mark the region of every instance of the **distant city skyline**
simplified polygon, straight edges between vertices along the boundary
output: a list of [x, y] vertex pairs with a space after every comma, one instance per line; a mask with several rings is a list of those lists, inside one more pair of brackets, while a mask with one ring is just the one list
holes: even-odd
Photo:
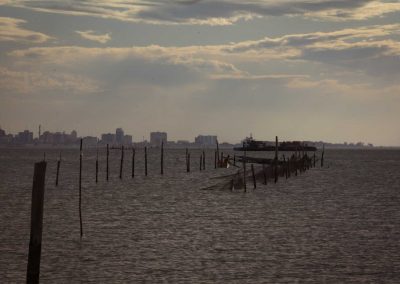
[[183, 140], [201, 133], [215, 135], [222, 141], [235, 142], [252, 133], [257, 139], [270, 140], [277, 135], [284, 140], [365, 141], [377, 145], [400, 146], [400, 131], [397, 131], [400, 113], [400, 2], [393, 0], [289, 0], [139, 1], [27, 1], [9, 0], [0, 2], [0, 125], [13, 133], [35, 128], [40, 124], [46, 129], [54, 132], [63, 129], [94, 137], [120, 126], [137, 141], [151, 131], [165, 131], [173, 140]]

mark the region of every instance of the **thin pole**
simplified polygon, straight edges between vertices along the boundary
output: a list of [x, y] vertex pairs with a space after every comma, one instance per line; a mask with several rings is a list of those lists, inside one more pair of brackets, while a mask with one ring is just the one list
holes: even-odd
[[99, 166], [98, 159], [98, 147], [96, 150], [96, 169], [95, 182], [98, 183], [98, 170]]
[[39, 283], [40, 268], [41, 250], [42, 237], [43, 219], [43, 205], [45, 184], [46, 162], [42, 161], [43, 162], [35, 163], [34, 170], [33, 185], [32, 189], [31, 218], [30, 238], [26, 280], [28, 284], [29, 283]]
[[81, 203], [82, 203], [81, 199], [81, 193], [82, 175], [82, 154], [83, 156], [82, 150], [82, 146], [83, 140], [81, 137], [80, 144], [80, 161], [79, 178], [79, 209], [80, 227], [80, 235], [81, 239], [83, 235], [82, 218]]
[[205, 152], [203, 148], [203, 170], [207, 169], [206, 168], [205, 163]]
[[134, 178], [135, 172], [135, 150], [136, 149], [132, 148], [132, 178]]
[[108, 182], [109, 178], [109, 144], [107, 144], [106, 157], [106, 179]]
[[124, 147], [122, 144], [121, 151], [121, 156], [120, 165], [120, 169], [119, 178], [122, 179], [123, 168], [124, 154]]
[[247, 192], [246, 179], [246, 150], [244, 150], [243, 165], [243, 179], [244, 187], [244, 191]]
[[146, 145], [144, 149], [145, 153], [145, 176], [149, 175], [148, 174], [147, 167], [147, 147]]
[[59, 160], [57, 162], [57, 167], [56, 178], [56, 182], [55, 184], [57, 188], [59, 181], [59, 174], [61, 159], [61, 153], [60, 151]]
[[164, 173], [164, 144], [162, 140], [161, 145], [161, 162], [160, 160], [161, 166], [161, 175], [165, 174]]

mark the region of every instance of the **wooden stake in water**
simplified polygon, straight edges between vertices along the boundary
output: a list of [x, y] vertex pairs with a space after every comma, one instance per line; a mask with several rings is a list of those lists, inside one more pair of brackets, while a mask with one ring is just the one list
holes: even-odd
[[217, 158], [218, 166], [220, 164], [219, 155], [219, 145], [218, 140], [216, 140], [217, 152]]
[[186, 148], [185, 154], [185, 158], [186, 172], [188, 172], [188, 148]]
[[244, 191], [247, 192], [246, 177], [247, 173], [246, 172], [246, 150], [244, 150], [243, 165], [243, 177]]
[[252, 175], [254, 187], [255, 190], [256, 188], [256, 179], [255, 175], [254, 166], [255, 165], [251, 164]]
[[278, 136], [276, 136], [275, 150], [274, 171], [274, 175], [275, 177], [274, 182], [277, 183], [278, 179]]
[[324, 145], [323, 143], [323, 148], [321, 158], [321, 167], [325, 166], [324, 165]]
[[218, 153], [216, 149], [214, 157], [214, 168], [217, 169], [217, 157]]
[[148, 174], [147, 165], [147, 147], [146, 145], [144, 149], [145, 157], [145, 176], [149, 175]]
[[132, 148], [132, 173], [131, 171], [132, 178], [134, 178], [135, 172], [135, 150], [136, 149]]
[[107, 144], [106, 155], [106, 179], [108, 182], [109, 178], [109, 144]]
[[123, 173], [123, 169], [124, 153], [124, 148], [123, 144], [121, 148], [121, 152], [120, 167], [119, 178], [122, 179]]
[[95, 178], [95, 182], [98, 183], [98, 170], [99, 166], [98, 157], [98, 148], [96, 148], [96, 161], [95, 168], [96, 172], [95, 175], [96, 173]]
[[61, 153], [60, 151], [59, 160], [57, 162], [57, 167], [56, 176], [56, 180], [55, 184], [57, 188], [59, 181], [60, 162], [61, 164]]
[[162, 140], [161, 145], [161, 162], [160, 160], [161, 166], [160, 164], [161, 168], [161, 175], [163, 175], [164, 171], [164, 144]]
[[203, 149], [203, 156], [202, 154], [203, 160], [203, 170], [207, 169], [206, 168], [205, 163], [205, 152]]
[[202, 154], [200, 155], [199, 166], [199, 170], [202, 171], [202, 162], [203, 158], [202, 160]]
[[42, 232], [43, 222], [43, 205], [45, 184], [46, 162], [42, 161], [43, 162], [35, 163], [34, 170], [33, 185], [32, 189], [31, 218], [30, 238], [26, 282], [29, 283], [39, 283], [40, 268], [41, 252]]
[[188, 153], [188, 157], [187, 155], [188, 159], [187, 168], [187, 172], [190, 172], [190, 153]]
[[83, 157], [82, 145], [83, 141], [81, 137], [80, 144], [80, 160], [79, 177], [79, 209], [80, 227], [80, 236], [82, 239], [83, 233], [82, 219], [81, 202], [81, 193], [82, 175], [82, 155]]

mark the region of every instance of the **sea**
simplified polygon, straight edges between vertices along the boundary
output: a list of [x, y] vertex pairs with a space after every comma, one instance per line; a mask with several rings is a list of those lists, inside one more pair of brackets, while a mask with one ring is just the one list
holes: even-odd
[[[110, 178], [106, 182], [106, 149], [98, 148], [99, 166], [98, 183], [95, 182], [96, 149], [83, 149], [82, 188], [82, 208], [83, 238], [80, 237], [79, 208], [79, 149], [62, 149], [14, 148], [0, 150], [0, 283], [25, 283], [30, 233], [30, 215], [34, 164], [45, 159], [47, 163], [44, 203], [43, 231], [40, 276], [40, 283], [400, 283], [400, 150], [368, 149], [325, 149], [324, 167], [317, 161], [316, 167], [288, 178], [280, 177], [277, 183], [270, 179], [266, 185], [257, 179], [255, 190], [252, 179], [247, 179], [247, 189], [226, 187], [232, 176], [242, 169], [241, 163], [227, 168], [214, 169], [214, 149], [205, 150], [206, 168], [200, 171], [201, 149], [190, 149], [191, 158], [190, 173], [186, 172], [185, 149], [164, 149], [164, 175], [160, 174], [160, 148], [148, 148], [148, 176], [144, 171], [144, 149], [136, 149], [134, 175], [132, 179], [132, 149], [125, 150], [121, 180], [119, 176], [121, 153], [117, 148], [110, 151]], [[57, 161], [61, 152], [59, 186], [55, 186]], [[267, 157], [274, 154], [248, 152], [248, 156]], [[221, 149], [225, 156], [236, 154], [231, 150]]]

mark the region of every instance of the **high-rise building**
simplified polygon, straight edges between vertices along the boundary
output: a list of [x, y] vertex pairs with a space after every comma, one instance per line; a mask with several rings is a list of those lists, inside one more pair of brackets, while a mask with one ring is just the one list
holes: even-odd
[[150, 135], [150, 143], [153, 145], [157, 146], [161, 145], [161, 142], [167, 143], [167, 133], [165, 132], [151, 132]]
[[123, 144], [124, 140], [124, 132], [122, 128], [117, 128], [116, 131], [116, 143], [119, 144]]
[[199, 145], [206, 146], [216, 145], [217, 141], [217, 136], [209, 135], [197, 135], [199, 136], [195, 137], [195, 143]]
[[104, 144], [108, 144], [112, 145], [116, 143], [116, 135], [114, 134], [109, 133], [105, 134], [102, 134], [101, 138], [101, 142]]

